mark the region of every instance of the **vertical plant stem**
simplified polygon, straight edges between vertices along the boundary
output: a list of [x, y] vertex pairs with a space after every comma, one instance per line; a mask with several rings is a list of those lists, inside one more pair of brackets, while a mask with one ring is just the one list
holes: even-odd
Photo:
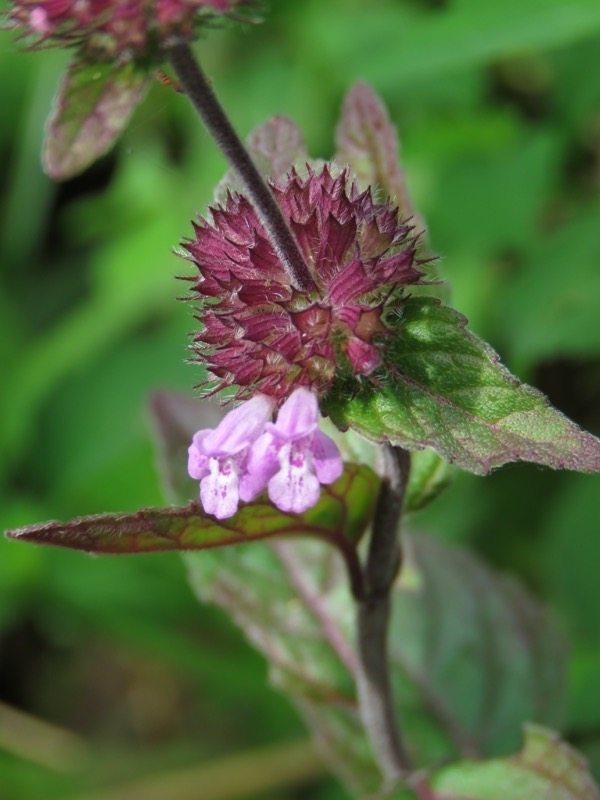
[[401, 562], [401, 552], [399, 540], [399, 527], [410, 466], [410, 453], [400, 448], [383, 445], [384, 471], [364, 573], [365, 585], [364, 597], [357, 605], [357, 646], [360, 665], [358, 683], [359, 702], [363, 721], [387, 784], [396, 784], [410, 773], [412, 768], [411, 760], [402, 739], [394, 711], [387, 647], [388, 631], [391, 607], [391, 590]]
[[169, 57], [181, 85], [216, 143], [237, 175], [261, 221], [277, 254], [297, 288], [308, 292], [314, 283], [305, 261], [272, 193], [255, 166], [225, 113], [189, 46], [183, 42], [170, 47]]

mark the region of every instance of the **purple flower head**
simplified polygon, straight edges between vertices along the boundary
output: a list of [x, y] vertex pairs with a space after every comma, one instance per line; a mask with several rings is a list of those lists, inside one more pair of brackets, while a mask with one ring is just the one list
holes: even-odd
[[75, 48], [82, 61], [87, 63], [113, 61], [121, 63], [131, 61], [160, 63], [162, 50], [174, 41], [187, 41], [194, 38], [199, 27], [216, 14], [231, 14], [242, 0], [129, 0], [13, 0], [5, 27], [16, 29], [33, 47], [55, 45]]
[[283, 512], [302, 513], [316, 504], [320, 495], [320, 485], [333, 483], [343, 472], [343, 463], [338, 448], [332, 440], [318, 430], [319, 411], [316, 395], [301, 387], [294, 391], [281, 408], [276, 424], [269, 421], [274, 408], [274, 401], [264, 395], [258, 395], [229, 412], [216, 429], [204, 429], [195, 434], [189, 450], [188, 471], [191, 477], [200, 481], [200, 499], [205, 512], [221, 520], [236, 514], [239, 501], [250, 502], [267, 489], [272, 502]]
[[276, 200], [297, 241], [314, 283], [305, 292], [293, 286], [249, 200], [238, 194], [230, 195], [224, 207], [211, 208], [211, 218], [194, 224], [195, 238], [182, 244], [188, 259], [196, 264], [200, 276], [194, 282], [192, 300], [198, 303], [197, 316], [203, 327], [195, 336], [193, 348], [212, 376], [206, 382], [210, 392], [232, 385], [239, 386], [239, 397], [250, 397], [257, 391], [274, 397], [280, 405], [300, 385], [323, 396], [341, 373], [357, 377], [370, 375], [384, 363], [389, 332], [385, 316], [399, 307], [406, 285], [422, 282], [413, 229], [390, 202], [376, 204], [369, 190], [360, 193], [346, 171], [341, 172], [334, 166], [326, 166], [318, 174], [309, 169], [307, 177], [301, 177], [293, 170], [282, 183], [270, 183]]
[[264, 490], [264, 483], [257, 480], [246, 470], [250, 447], [263, 432], [267, 421], [273, 412], [274, 402], [264, 395], [258, 395], [228, 413], [216, 429], [205, 429], [197, 432], [188, 451], [188, 473], [193, 479], [200, 480], [200, 498], [204, 510], [218, 519], [227, 518], [236, 513], [239, 500], [251, 501]]
[[318, 430], [319, 410], [316, 396], [307, 389], [302, 387], [295, 390], [281, 407], [276, 423], [266, 422], [266, 432], [252, 446], [247, 467], [258, 483], [262, 482], [268, 489], [270, 500], [281, 510], [287, 512], [302, 513], [316, 504], [320, 495], [320, 484], [331, 484], [340, 477], [343, 471], [343, 462], [336, 444], [327, 436]]

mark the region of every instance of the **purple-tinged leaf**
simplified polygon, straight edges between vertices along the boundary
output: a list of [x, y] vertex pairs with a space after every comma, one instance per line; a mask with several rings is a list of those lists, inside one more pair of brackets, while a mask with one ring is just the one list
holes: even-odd
[[8, 538], [42, 544], [47, 544], [99, 554], [127, 554], [176, 550], [193, 550], [227, 546], [272, 537], [306, 536], [321, 538], [340, 549], [349, 567], [354, 590], [358, 593], [361, 588], [355, 553], [355, 547], [371, 518], [377, 494], [378, 479], [368, 467], [348, 464], [342, 476], [333, 484], [322, 487], [320, 500], [314, 507], [300, 515], [281, 512], [265, 498], [243, 506], [232, 518], [218, 521], [204, 513], [199, 504], [193, 503], [183, 508], [143, 509], [131, 514], [105, 514], [83, 517], [67, 522], [46, 522], [7, 532]]
[[[284, 116], [279, 115], [272, 118], [252, 131], [247, 140], [247, 147], [254, 163], [263, 177], [274, 179], [281, 179], [295, 165], [301, 170], [309, 160], [301, 130], [292, 120]], [[217, 186], [215, 192], [215, 200], [219, 203], [224, 203], [228, 190], [244, 193], [234, 170], [229, 170]]]
[[109, 150], [123, 129], [135, 107], [145, 94], [150, 82], [149, 75], [133, 64], [117, 67], [110, 65], [88, 65], [72, 62], [65, 73], [47, 125], [43, 157], [44, 169], [49, 176], [55, 179], [67, 179], [79, 173]]
[[[396, 131], [390, 120], [387, 110], [378, 95], [366, 83], [358, 82], [350, 90], [345, 98], [336, 133], [337, 151], [334, 160], [341, 164], [348, 164], [356, 175], [362, 188], [378, 185], [386, 196], [390, 196], [400, 209], [403, 217], [414, 217], [414, 212], [406, 185], [404, 173], [399, 164], [399, 145]], [[423, 230], [423, 222], [417, 219], [417, 227]]]
[[529, 800], [600, 800], [600, 792], [591, 777], [584, 759], [553, 732], [539, 726], [529, 725], [525, 729], [525, 742], [522, 752], [513, 757], [482, 762], [466, 762], [453, 765], [443, 770], [433, 781], [435, 800]]
[[249, 136], [247, 142], [249, 151], [262, 174], [273, 179], [278, 179], [284, 176], [294, 164], [303, 164], [308, 158], [303, 136], [300, 129], [294, 121], [284, 116], [279, 115], [272, 118], [262, 125], [256, 128]]
[[396, 130], [391, 122], [384, 103], [368, 84], [359, 81], [349, 91], [344, 101], [336, 132], [337, 152], [333, 160], [341, 165], [348, 164], [357, 177], [361, 189], [378, 188], [385, 197], [389, 196], [399, 209], [401, 217], [410, 219], [415, 231], [423, 234], [418, 244], [419, 256], [428, 262], [427, 274], [431, 284], [413, 288], [413, 294], [425, 296], [435, 296], [445, 301], [450, 300], [450, 286], [444, 282], [438, 265], [425, 237], [426, 226], [422, 217], [416, 213], [407, 188], [404, 171], [400, 161], [400, 149]]
[[467, 330], [465, 318], [454, 310], [431, 298], [409, 297], [404, 304], [402, 316], [395, 321], [397, 328], [388, 353], [389, 372], [377, 387], [351, 396], [343, 385], [326, 399], [325, 407], [334, 422], [342, 429], [351, 428], [373, 441], [387, 441], [414, 451], [430, 446], [448, 461], [477, 474], [485, 474], [506, 462], [529, 461], [553, 467], [585, 472], [600, 472], [600, 440], [582, 430], [553, 407], [540, 392], [519, 382], [499, 361], [497, 354], [484, 342]]

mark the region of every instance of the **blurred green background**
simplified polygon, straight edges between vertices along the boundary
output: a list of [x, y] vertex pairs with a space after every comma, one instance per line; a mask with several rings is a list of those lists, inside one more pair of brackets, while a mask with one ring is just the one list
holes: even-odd
[[[356, 79], [366, 79], [382, 95], [400, 132], [408, 183], [454, 291], [454, 304], [519, 377], [541, 388], [558, 408], [595, 434], [600, 434], [600, 5], [594, 0], [310, 0], [269, 0], [263, 26], [217, 30], [199, 45], [202, 62], [242, 135], [273, 114], [288, 114], [301, 125], [312, 155], [328, 157], [333, 152], [333, 130], [344, 93]], [[149, 435], [145, 398], [157, 386], [191, 391], [199, 376], [185, 361], [191, 310], [175, 300], [185, 289], [174, 277], [186, 270], [169, 249], [190, 232], [190, 218], [205, 210], [225, 165], [181, 96], [157, 82], [116, 149], [78, 179], [55, 185], [41, 173], [39, 155], [43, 124], [66, 57], [59, 52], [19, 53], [9, 33], [0, 37], [0, 492], [0, 529], [94, 512], [128, 510], [162, 502]], [[153, 774], [182, 772], [183, 795], [172, 789], [164, 797], [200, 797], [193, 788], [212, 763], [248, 752], [246, 787], [253, 771], [273, 776], [273, 789], [227, 788], [221, 798], [341, 800], [347, 793], [306, 755], [304, 766], [277, 778], [274, 764], [287, 763], [279, 750], [254, 756], [255, 748], [291, 746], [305, 735], [289, 703], [266, 685], [266, 665], [221, 612], [194, 601], [177, 555], [95, 558], [0, 540], [0, 701], [33, 716], [15, 722], [0, 704], [0, 800], [90, 797], [102, 788], [117, 799], [117, 787]], [[516, 464], [483, 479], [462, 474], [438, 502], [413, 520], [415, 526], [476, 549], [500, 569], [516, 574], [553, 608], [573, 643], [565, 734], [589, 756], [600, 778], [600, 486], [598, 479]], [[37, 718], [80, 736], [75, 742], [36, 724]], [[94, 747], [92, 763], [81, 769], [80, 748]], [[225, 775], [237, 771], [225, 760]]]

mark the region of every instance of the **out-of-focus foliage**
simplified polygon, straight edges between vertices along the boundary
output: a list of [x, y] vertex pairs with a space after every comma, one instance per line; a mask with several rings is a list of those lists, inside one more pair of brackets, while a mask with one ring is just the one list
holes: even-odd
[[[405, 739], [417, 766], [424, 769], [447, 760], [506, 754], [518, 748], [523, 718], [559, 723], [563, 708], [564, 643], [554, 627], [518, 584], [498, 578], [462, 550], [433, 541], [421, 533], [404, 537], [405, 573], [395, 587], [389, 645], [396, 714], [403, 720]], [[334, 550], [320, 543], [289, 541], [221, 553], [191, 554], [186, 558], [197, 595], [227, 609], [252, 642], [269, 659], [271, 680], [292, 698], [328, 760], [359, 797], [368, 797], [382, 784], [358, 712], [355, 690], [357, 664], [353, 638], [353, 608], [345, 574]]]
[[517, 800], [529, 800], [534, 797], [543, 797], [549, 800], [598, 800], [598, 791], [587, 773], [586, 763], [573, 749], [561, 742], [555, 734], [538, 726], [527, 726], [523, 750], [517, 756], [506, 759], [497, 759], [481, 763], [468, 762], [442, 770], [442, 774], [435, 781], [435, 786], [442, 796], [471, 796], [474, 792], [479, 800], [502, 800], [507, 797]]
[[[399, 129], [408, 186], [454, 294], [453, 303], [520, 378], [542, 389], [559, 409], [596, 435], [600, 434], [600, 17], [597, 0], [439, 0], [302, 0], [268, 0], [265, 24], [256, 28], [215, 30], [200, 45], [204, 65], [242, 135], [277, 112], [293, 117], [305, 133], [309, 152], [329, 157], [335, 150], [333, 128], [345, 90], [358, 78], [369, 80], [385, 100]], [[190, 312], [174, 300], [185, 288], [173, 278], [187, 270], [168, 250], [191, 231], [189, 219], [205, 209], [226, 167], [181, 96], [156, 82], [117, 149], [78, 179], [57, 186], [42, 175], [39, 158], [43, 124], [65, 60], [60, 53], [17, 54], [8, 33], [0, 38], [0, 313], [1, 528], [162, 503], [146, 422], [145, 396], [157, 386], [189, 391], [200, 379], [197, 368], [185, 364]], [[303, 735], [289, 703], [266, 686], [266, 666], [219, 611], [195, 603], [175, 554], [100, 559], [0, 540], [0, 700], [75, 732], [95, 747], [92, 766], [73, 756], [72, 771], [49, 768], [29, 739], [0, 729], [0, 797], [4, 800], [75, 797], [105, 787]], [[501, 569], [517, 573], [555, 610], [572, 642], [570, 699], [563, 731], [590, 759], [600, 778], [600, 705], [597, 684], [600, 662], [598, 479], [519, 465], [504, 468], [487, 479], [461, 474], [451, 489], [412, 520], [414, 527], [472, 546]], [[314, 769], [293, 773], [295, 785], [256, 789], [256, 800], [305, 797], [334, 800], [348, 796], [331, 778], [316, 779]], [[57, 734], [43, 728], [50, 744]]]

